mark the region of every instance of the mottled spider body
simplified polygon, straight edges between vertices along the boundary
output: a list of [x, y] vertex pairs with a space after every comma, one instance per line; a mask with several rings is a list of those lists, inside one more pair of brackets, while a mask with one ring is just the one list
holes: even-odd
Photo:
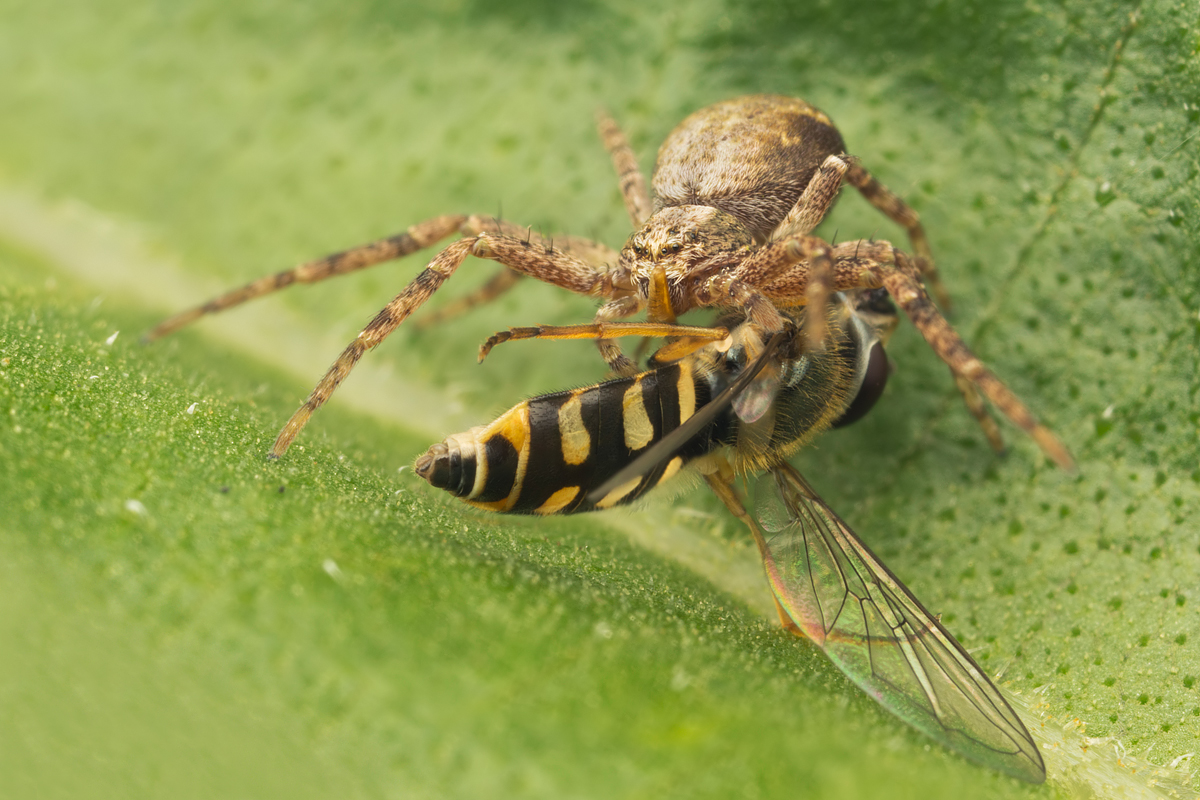
[[[924, 232], [916, 213], [843, 152], [842, 139], [827, 116], [802, 100], [762, 94], [711, 105], [690, 116], [670, 135], [659, 152], [654, 177], [656, 196], [653, 206], [635, 158], [621, 130], [606, 115], [599, 118], [600, 133], [616, 167], [625, 203], [636, 231], [618, 254], [604, 245], [573, 237], [542, 238], [512, 223], [479, 216], [449, 215], [421, 222], [400, 234], [338, 253], [259, 280], [163, 322], [146, 336], [152, 340], [201, 317], [295, 283], [314, 282], [412, 253], [458, 231], [465, 237], [447, 247], [351, 341], [279, 435], [270, 455], [281, 456], [318, 407], [322, 406], [366, 351], [382, 342], [472, 255], [497, 261], [508, 268], [458, 308], [493, 298], [524, 274], [603, 301], [591, 325], [516, 328], [496, 334], [481, 350], [481, 357], [497, 342], [526, 338], [594, 338], [606, 362], [617, 374], [634, 375], [638, 366], [621, 352], [613, 337], [630, 335], [671, 337], [670, 358], [726, 336], [725, 328], [677, 325], [676, 316], [699, 307], [732, 311], [748, 321], [747, 342], [781, 333], [788, 323], [780, 310], [806, 305], [823, 308], [834, 291], [885, 288], [951, 370], [970, 408], [996, 448], [1000, 438], [976, 390], [980, 391], [1063, 467], [1072, 464], [1066, 449], [970, 351], [927, 296], [922, 281], [928, 281], [945, 304]], [[833, 245], [810, 234], [831, 208], [843, 183], [850, 183], [875, 207], [906, 229], [915, 253], [912, 257], [885, 241], [855, 240]], [[826, 337], [826, 314], [805, 314], [807, 346], [820, 350]], [[644, 310], [647, 322], [619, 322]]]

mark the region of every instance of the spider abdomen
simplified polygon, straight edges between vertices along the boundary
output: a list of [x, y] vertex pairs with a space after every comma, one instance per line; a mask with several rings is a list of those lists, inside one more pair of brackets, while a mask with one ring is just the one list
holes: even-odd
[[710, 105], [686, 118], [666, 139], [658, 153], [652, 182], [656, 209], [680, 205], [703, 205], [716, 207], [738, 219], [758, 241], [765, 241], [790, 211], [817, 170], [828, 156], [844, 154], [845, 144], [827, 115], [802, 100], [774, 95], [752, 95]]

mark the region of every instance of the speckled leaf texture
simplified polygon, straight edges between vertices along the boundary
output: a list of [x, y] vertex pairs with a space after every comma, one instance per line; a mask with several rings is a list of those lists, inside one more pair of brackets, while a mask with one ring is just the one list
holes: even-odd
[[[0, 797], [406, 798], [1195, 796], [1191, 754], [1200, 747], [1200, 18], [1195, 2], [763, 2], [304, 2], [38, 3], [0, 0], [0, 720]], [[688, 113], [718, 99], [766, 91], [800, 96], [828, 111], [863, 164], [920, 210], [967, 342], [1073, 449], [1079, 472], [1062, 473], [1010, 427], [1006, 456], [991, 453], [941, 365], [908, 324], [889, 348], [897, 368], [882, 402], [861, 424], [827, 435], [794, 462], [813, 485], [1006, 690], [1041, 744], [1049, 782], [1030, 787], [976, 766], [918, 735], [867, 699], [816, 650], [779, 629], [752, 543], [713, 499], [698, 489], [633, 510], [564, 520], [509, 520], [468, 510], [403, 469], [434, 440], [486, 420], [526, 395], [598, 381], [601, 364], [588, 343], [514, 342], [476, 365], [476, 345], [499, 327], [586, 322], [593, 304], [532, 283], [448, 326], [401, 329], [365, 361], [280, 463], [263, 458], [277, 430], [343, 346], [423, 265], [431, 253], [255, 302], [146, 348], [136, 338], [156, 320], [248, 279], [451, 212], [496, 214], [546, 233], [571, 232], [619, 246], [630, 231], [614, 178], [591, 121], [601, 105], [623, 124], [647, 172], [659, 142]], [[904, 237], [851, 191], [820, 230], [827, 238]], [[430, 306], [461, 296], [490, 276], [492, 264], [470, 260]]]

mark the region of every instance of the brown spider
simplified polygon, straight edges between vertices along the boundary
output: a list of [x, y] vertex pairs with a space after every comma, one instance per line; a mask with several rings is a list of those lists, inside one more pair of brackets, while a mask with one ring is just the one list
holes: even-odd
[[[528, 338], [591, 338], [613, 371], [627, 376], [637, 369], [612, 338], [629, 335], [672, 337], [682, 349], [725, 338], [726, 329], [677, 325], [676, 316], [693, 309], [712, 307], [742, 312], [764, 339], [785, 328], [779, 309], [807, 305], [823, 307], [834, 291], [885, 287], [951, 371], [971, 411], [996, 449], [1003, 445], [976, 389], [993, 402], [1009, 419], [1032, 436], [1047, 455], [1065, 469], [1073, 465], [1068, 451], [975, 356], [932, 303], [921, 282], [927, 279], [944, 307], [947, 303], [918, 214], [846, 154], [842, 138], [826, 114], [799, 99], [759, 94], [715, 104], [692, 114], [671, 133], [659, 151], [653, 177], [654, 205], [624, 133], [604, 114], [598, 128], [618, 174], [624, 202], [636, 230], [619, 254], [599, 243], [573, 237], [546, 239], [506, 222], [478, 216], [446, 215], [422, 222], [397, 235], [325, 257], [251, 283], [162, 322], [144, 338], [154, 340], [198, 318], [296, 283], [311, 283], [413, 253], [457, 231], [465, 236], [436, 255], [426, 268], [370, 322], [340, 356], [281, 431], [269, 455], [279, 457], [368, 349], [378, 345], [433, 294], [469, 255], [496, 260], [508, 268], [481, 289], [437, 317], [443, 317], [496, 296], [524, 274], [603, 301], [591, 325], [518, 328], [496, 334], [480, 350], [481, 359], [497, 342]], [[885, 241], [861, 240], [832, 245], [810, 234], [833, 206], [843, 182], [851, 183], [876, 208], [906, 229], [916, 255], [911, 257]], [[824, 314], [807, 314], [805, 335], [810, 347], [821, 347], [826, 334]], [[646, 323], [618, 322], [645, 309]]]

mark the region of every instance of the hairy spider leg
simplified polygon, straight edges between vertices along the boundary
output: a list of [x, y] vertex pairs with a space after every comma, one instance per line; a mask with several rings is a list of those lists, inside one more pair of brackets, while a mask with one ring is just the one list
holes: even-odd
[[605, 147], [609, 153], [618, 178], [623, 200], [634, 228], [640, 228], [650, 216], [652, 207], [644, 176], [640, 170], [635, 156], [622, 129], [604, 110], [599, 110], [596, 117], [598, 131]]
[[[1041, 425], [1019, 398], [977, 358], [939, 311], [924, 289], [919, 268], [911, 257], [884, 241], [855, 241], [831, 247], [833, 290], [884, 288], [906, 314], [923, 337], [954, 375], [963, 377], [972, 384], [1013, 423], [1030, 435], [1049, 458], [1065, 469], [1073, 469], [1073, 460], [1066, 448], [1049, 429]], [[753, 252], [738, 268], [750, 274], [777, 275], [761, 288], [760, 296], [781, 307], [806, 305], [810, 266], [805, 259], [812, 244], [802, 238], [773, 242]], [[986, 436], [988, 426], [981, 421]]]
[[877, 180], [854, 159], [848, 159], [849, 168], [845, 175], [845, 180], [858, 189], [865, 199], [892, 220], [906, 229], [915, 255], [920, 274], [928, 285], [941, 308], [947, 311], [951, 309], [952, 303], [935, 264], [929, 244], [918, 214], [902, 199]]
[[[406, 256], [428, 247], [456, 232], [466, 236], [477, 236], [483, 233], [493, 233], [526, 238], [532, 243], [543, 246], [551, 241], [515, 224], [480, 215], [445, 215], [417, 223], [401, 233], [335, 253], [259, 279], [225, 293], [205, 303], [168, 318], [142, 336], [143, 343], [149, 343], [178, 330], [202, 317], [225, 310], [296, 284], [314, 283], [363, 269]], [[592, 263], [615, 262], [617, 255], [610, 247], [578, 237], [564, 236], [553, 239], [564, 250]], [[504, 285], [495, 295], [509, 287]]]
[[443, 249], [406, 288], [384, 307], [346, 348], [315, 387], [308, 398], [282, 428], [270, 453], [272, 459], [282, 456], [316, 410], [321, 407], [350, 373], [366, 351], [377, 346], [430, 297], [458, 268], [468, 255], [495, 260], [509, 268], [579, 294], [600, 297], [615, 296], [622, 291], [613, 287], [611, 274], [560, 250], [524, 239], [498, 234], [484, 233], [474, 237], [462, 239]]
[[[424, 314], [413, 324], [420, 330], [425, 330], [456, 318], [481, 305], [491, 302], [518, 284], [525, 274], [506, 268], [501, 268], [483, 285], [469, 293], [433, 311]], [[495, 226], [491, 230], [478, 232], [500, 233], [518, 238], [524, 237], [537, 244], [544, 246], [552, 246], [599, 268], [608, 269], [608, 265], [616, 263], [618, 256], [617, 252], [603, 244], [590, 239], [569, 235], [544, 236], [510, 223], [495, 220]]]

